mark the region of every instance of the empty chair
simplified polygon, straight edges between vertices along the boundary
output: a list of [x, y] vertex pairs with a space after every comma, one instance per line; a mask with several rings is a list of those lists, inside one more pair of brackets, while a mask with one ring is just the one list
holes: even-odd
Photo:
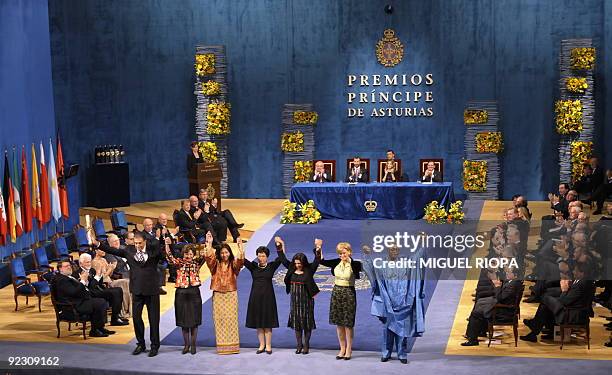
[[97, 218], [98, 219], [95, 219], [93, 223], [93, 227], [96, 237], [96, 239], [100, 241], [108, 239], [107, 238], [107, 232], [101, 219]]
[[77, 245], [79, 253], [90, 252], [92, 248], [92, 246], [89, 241], [87, 234], [87, 232], [85, 228], [81, 226], [77, 226], [75, 229], [75, 235], [77, 243]]
[[49, 263], [45, 247], [38, 247], [33, 250], [33, 257], [35, 268], [33, 271], [37, 273], [39, 282], [41, 279], [49, 282], [54, 275], [53, 271], [54, 269]]
[[57, 261], [63, 259], [68, 259], [72, 261], [73, 260], [69, 250], [66, 242], [66, 238], [62, 236], [60, 236], [55, 238], [54, 243], [55, 254], [55, 258], [51, 259], [53, 261]]
[[12, 282], [14, 289], [15, 311], [18, 311], [18, 296], [26, 296], [26, 306], [29, 301], [29, 297], [38, 297], [38, 303], [39, 311], [41, 311], [41, 301], [42, 297], [50, 294], [49, 284], [45, 281], [41, 281], [31, 282], [25, 270], [22, 258], [14, 257], [10, 260], [10, 266]]
[[129, 229], [129, 225], [133, 225], [135, 227], [135, 223], [128, 222], [124, 211], [120, 211], [115, 209], [112, 209], [110, 218], [113, 231], [111, 231], [121, 237], [125, 237], [126, 234]]

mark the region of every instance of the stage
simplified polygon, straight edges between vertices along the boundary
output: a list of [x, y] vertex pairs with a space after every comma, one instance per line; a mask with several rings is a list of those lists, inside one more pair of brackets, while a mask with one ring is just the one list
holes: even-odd
[[[602, 327], [604, 308], [596, 307], [596, 318], [591, 321], [591, 351], [581, 341], [568, 343], [561, 352], [556, 343], [528, 343], [521, 340], [517, 349], [507, 329], [501, 344], [489, 348], [485, 345], [467, 348], [458, 346], [463, 339], [467, 316], [472, 305], [471, 294], [474, 289], [474, 280], [439, 280], [429, 291], [425, 334], [411, 343], [407, 367], [396, 360], [380, 364], [378, 346], [379, 322], [368, 314], [367, 289], [360, 302], [355, 333], [355, 349], [351, 361], [335, 361], [335, 329], [328, 324], [325, 308], [330, 293], [322, 293], [321, 308], [316, 310], [317, 328], [313, 333], [311, 352], [308, 356], [293, 354], [291, 330], [285, 327], [287, 298], [283, 287], [276, 285], [280, 327], [274, 330], [272, 355], [256, 355], [252, 344], [256, 342], [255, 331], [243, 328], [244, 300], [240, 303], [241, 321], [241, 354], [219, 357], [213, 345], [208, 271], [205, 266], [202, 270], [203, 324], [200, 328], [198, 355], [180, 355], [180, 347], [176, 345], [173, 302], [175, 289], [168, 283], [168, 294], [161, 297], [162, 318], [160, 326], [162, 345], [158, 357], [131, 356], [134, 345], [132, 326], [116, 327], [117, 334], [104, 338], [89, 338], [84, 341], [77, 330], [67, 331], [66, 323], [62, 323], [62, 338], [56, 338], [55, 322], [50, 300], [44, 298], [42, 314], [32, 305], [25, 307], [21, 296], [19, 312], [14, 311], [12, 286], [0, 289], [0, 345], [3, 362], [10, 356], [59, 356], [64, 373], [212, 373], [285, 373], [289, 367], [294, 374], [330, 373], [339, 374], [353, 374], [357, 372], [395, 373], [408, 370], [431, 375], [446, 372], [451, 365], [453, 374], [473, 374], [475, 366], [493, 368], [500, 374], [517, 374], [527, 368], [542, 374], [556, 373], [559, 366], [576, 373], [605, 374], [612, 369], [610, 351], [602, 345], [609, 335]], [[343, 237], [353, 240], [347, 232], [353, 226], [347, 221], [323, 220], [316, 225], [280, 224], [278, 214], [283, 200], [226, 200], [227, 205], [245, 225], [250, 237], [247, 247], [247, 257], [252, 258], [256, 247], [269, 244], [275, 234], [284, 235], [290, 255], [299, 250], [311, 255], [308, 248], [312, 237], [318, 234], [331, 242]], [[498, 201], [465, 201], [466, 216], [485, 221], [487, 226], [500, 221], [500, 213], [511, 203]], [[156, 217], [160, 212], [171, 213], [178, 201], [140, 203], [124, 208], [130, 219], [141, 223], [143, 217]], [[529, 202], [534, 218], [549, 213], [548, 202]], [[241, 299], [247, 297], [250, 286], [250, 275], [243, 271], [244, 281], [239, 283]], [[532, 222], [528, 248], [534, 248], [539, 230], [539, 223]], [[522, 317], [531, 317], [538, 305], [522, 303]], [[104, 215], [105, 211], [83, 208], [82, 213]], [[527, 330], [521, 323], [518, 333], [525, 334]], [[486, 231], [487, 227], [477, 227], [476, 232]], [[32, 370], [23, 370], [30, 375], [37, 372]]]

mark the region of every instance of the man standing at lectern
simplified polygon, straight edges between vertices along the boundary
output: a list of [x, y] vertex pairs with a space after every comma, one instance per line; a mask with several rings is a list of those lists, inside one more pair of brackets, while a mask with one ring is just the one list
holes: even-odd
[[320, 182], [318, 183], [327, 182], [331, 182], [331, 175], [326, 171], [324, 167], [324, 163], [321, 161], [317, 161], [315, 164], [315, 168], [313, 173], [310, 179], [311, 182]]
[[347, 172], [346, 182], [350, 182], [354, 183], [359, 182], [368, 182], [368, 176], [367, 169], [361, 167], [361, 161], [359, 156], [354, 157], [349, 169]]
[[440, 172], [436, 171], [435, 168], [435, 164], [432, 160], [427, 163], [427, 168], [424, 173], [422, 177], [422, 182], [442, 182], [442, 178], [441, 177]]

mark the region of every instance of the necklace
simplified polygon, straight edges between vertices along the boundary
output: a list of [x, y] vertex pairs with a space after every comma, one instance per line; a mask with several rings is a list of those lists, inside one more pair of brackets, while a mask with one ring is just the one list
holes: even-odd
[[266, 268], [267, 267], [267, 263], [262, 266], [261, 264], [258, 264], [258, 267], [262, 269]]

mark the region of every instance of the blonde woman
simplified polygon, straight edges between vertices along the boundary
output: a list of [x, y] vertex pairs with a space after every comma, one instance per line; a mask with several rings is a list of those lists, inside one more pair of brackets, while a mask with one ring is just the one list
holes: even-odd
[[241, 238], [237, 237], [238, 249], [238, 254], [236, 259], [227, 243], [215, 250], [212, 245], [213, 238], [210, 232], [206, 234], [206, 262], [211, 273], [211, 282], [210, 289], [213, 290], [213, 318], [215, 329], [217, 352], [219, 354], [235, 354], [239, 353], [238, 295], [237, 292], [237, 278], [244, 263], [244, 253]]
[[356, 308], [356, 304], [355, 279], [359, 279], [362, 268], [361, 262], [352, 259], [352, 252], [351, 245], [347, 242], [341, 242], [337, 244], [336, 248], [339, 258], [332, 259], [328, 260], [324, 259], [322, 251], [322, 240], [315, 240], [315, 252], [317, 257], [320, 258], [320, 264], [329, 267], [335, 278], [331, 298], [329, 320], [330, 324], [336, 325], [340, 349], [336, 359], [339, 360], [350, 360], [352, 353], [352, 346], [354, 331]]

